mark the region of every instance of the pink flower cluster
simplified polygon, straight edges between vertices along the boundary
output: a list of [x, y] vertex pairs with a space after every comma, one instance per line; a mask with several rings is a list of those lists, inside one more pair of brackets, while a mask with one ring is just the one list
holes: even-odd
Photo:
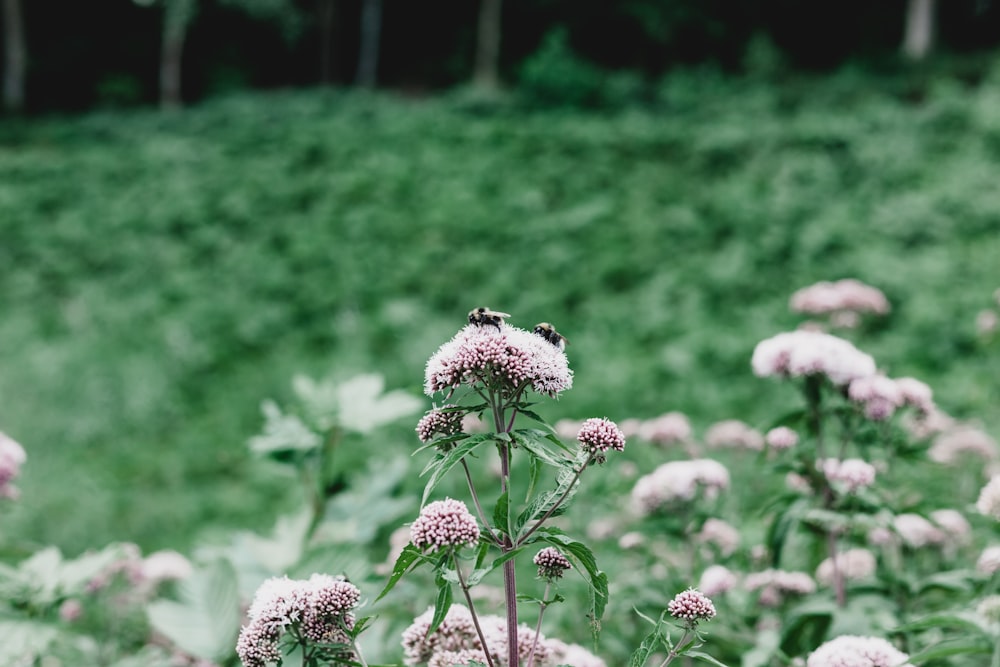
[[964, 424], [947, 426], [934, 440], [927, 453], [929, 458], [933, 461], [944, 464], [955, 464], [968, 455], [976, 456], [984, 461], [993, 461], [999, 459], [998, 452], [1000, 448], [995, 440], [983, 430], [973, 425]]
[[873, 358], [854, 347], [850, 342], [832, 335], [816, 331], [799, 330], [778, 334], [757, 344], [753, 353], [751, 363], [754, 373], [760, 377], [776, 376], [783, 377], [798, 377], [812, 375], [824, 375], [834, 384], [840, 386], [848, 384], [854, 380], [875, 374], [876, 368]]
[[577, 435], [577, 440], [585, 451], [589, 452], [594, 460], [599, 463], [604, 463], [606, 454], [609, 450], [623, 451], [625, 446], [625, 437], [621, 430], [614, 422], [604, 418], [591, 418], [584, 421]]
[[446, 404], [439, 408], [434, 408], [426, 413], [419, 421], [416, 430], [419, 439], [423, 442], [428, 442], [438, 435], [447, 436], [461, 432], [464, 413], [452, 404]]
[[[340, 578], [322, 574], [315, 574], [308, 580], [292, 580], [286, 577], [268, 579], [258, 589], [248, 611], [249, 624], [242, 628], [235, 649], [245, 667], [264, 667], [281, 659], [279, 643], [286, 632], [292, 632], [312, 642], [330, 644], [348, 644], [350, 639], [346, 631], [354, 627], [354, 617], [351, 611], [360, 601], [360, 590], [352, 584]], [[345, 648], [342, 655], [347, 658], [354, 656], [350, 649]]]
[[738, 576], [723, 565], [711, 565], [702, 574], [700, 578], [698, 587], [705, 595], [712, 596], [717, 596], [725, 593], [734, 588], [738, 582]]
[[711, 599], [695, 589], [689, 589], [676, 595], [668, 604], [668, 612], [675, 618], [682, 619], [694, 624], [702, 620], [709, 620], [715, 617], [717, 612]]
[[908, 662], [909, 656], [897, 649], [885, 639], [874, 637], [843, 635], [821, 644], [807, 659], [806, 667], [914, 667]]
[[854, 279], [845, 279], [834, 282], [822, 281], [796, 291], [790, 298], [790, 307], [792, 311], [812, 314], [834, 314], [844, 312], [886, 314], [890, 309], [889, 302], [880, 290]]
[[692, 429], [687, 416], [682, 413], [673, 411], [654, 418], [642, 421], [638, 424], [637, 435], [641, 440], [660, 445], [668, 445], [687, 441], [692, 436]]
[[[506, 664], [507, 645], [506, 619], [496, 615], [481, 615], [479, 619], [486, 644], [485, 650], [476, 631], [472, 615], [468, 608], [460, 604], [452, 604], [444, 619], [435, 631], [428, 634], [434, 611], [433, 607], [415, 619], [402, 635], [403, 663], [411, 666], [425, 664], [429, 667], [450, 667], [467, 664], [470, 659], [486, 663], [484, 650], [489, 652], [495, 664]], [[605, 667], [604, 663], [581, 647], [539, 635], [535, 646], [535, 629], [521, 623], [517, 630], [518, 654], [522, 664], [526, 663], [534, 645], [535, 665], [572, 664], [581, 667]]]
[[711, 459], [695, 459], [669, 462], [661, 465], [648, 474], [639, 478], [631, 491], [631, 500], [635, 509], [642, 514], [649, 514], [679, 504], [693, 501], [701, 488], [706, 498], [715, 498], [720, 490], [729, 488], [730, 481], [729, 471], [720, 463]]
[[464, 384], [482, 383], [512, 392], [528, 385], [540, 394], [554, 397], [572, 386], [572, 372], [568, 367], [566, 355], [561, 349], [536, 334], [501, 323], [500, 327], [467, 325], [442, 346], [428, 360], [425, 371], [425, 393], [429, 395], [439, 392], [447, 392]]
[[992, 545], [984, 548], [977, 560], [976, 569], [979, 573], [986, 575], [991, 575], [1000, 570], [1000, 545]]
[[768, 431], [765, 435], [765, 442], [771, 449], [780, 451], [790, 449], [798, 444], [799, 437], [797, 432], [787, 427], [779, 426]]
[[969, 542], [971, 538], [971, 526], [963, 514], [957, 510], [951, 509], [942, 509], [931, 512], [929, 516], [932, 522], [943, 531], [953, 544], [965, 544]]
[[934, 410], [932, 392], [928, 385], [914, 378], [891, 379], [883, 375], [873, 375], [853, 380], [848, 387], [848, 396], [851, 400], [861, 404], [867, 418], [877, 421], [885, 420], [892, 416], [896, 410], [906, 405], [913, 406], [923, 413], [929, 413]]
[[424, 507], [419, 516], [410, 527], [411, 541], [416, 548], [437, 550], [447, 547], [456, 547], [466, 545], [473, 545], [479, 540], [480, 530], [475, 519], [463, 502], [449, 498], [431, 503]]
[[824, 459], [817, 461], [817, 466], [831, 484], [835, 486], [842, 486], [847, 493], [855, 493], [860, 489], [869, 487], [875, 482], [876, 470], [874, 466], [860, 459], [853, 458], [841, 460], [833, 459]]
[[738, 530], [727, 522], [714, 518], [709, 518], [704, 523], [701, 530], [696, 537], [699, 542], [711, 544], [717, 547], [721, 555], [729, 557], [740, 545], [740, 534]]
[[894, 517], [892, 521], [892, 528], [906, 546], [913, 548], [921, 548], [927, 546], [934, 546], [943, 544], [947, 538], [943, 531], [921, 515], [913, 513], [903, 513]]
[[990, 517], [996, 520], [1000, 521], [1000, 476], [994, 476], [989, 481], [981, 490], [977, 500], [976, 507], [980, 514]]
[[855, 548], [837, 554], [836, 559], [826, 558], [819, 565], [816, 571], [816, 581], [825, 586], [833, 585], [835, 568], [839, 573], [844, 580], [851, 581], [865, 579], [875, 574], [877, 564], [875, 556], [871, 551], [861, 548]]
[[20, 473], [20, 469], [26, 460], [26, 454], [22, 445], [0, 431], [0, 498], [16, 499], [19, 495], [19, 490], [11, 483]]
[[748, 591], [760, 590], [758, 601], [762, 606], [773, 607], [779, 605], [787, 595], [806, 595], [816, 591], [816, 583], [809, 574], [803, 572], [769, 569], [747, 575], [743, 583], [744, 588]]
[[566, 570], [571, 569], [571, 562], [559, 550], [553, 547], [545, 547], [538, 552], [532, 561], [538, 568], [538, 576], [544, 578], [549, 579], [560, 578]]
[[740, 420], [731, 419], [718, 422], [709, 427], [705, 435], [705, 443], [710, 447], [729, 447], [759, 451], [763, 450], [765, 442], [764, 438], [759, 432]]

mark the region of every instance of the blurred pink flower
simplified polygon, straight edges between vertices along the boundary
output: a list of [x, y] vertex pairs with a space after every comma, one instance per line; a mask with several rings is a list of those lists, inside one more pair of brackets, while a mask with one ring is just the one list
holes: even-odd
[[747, 449], [755, 451], [761, 451], [765, 443], [764, 438], [759, 432], [740, 420], [731, 419], [717, 422], [710, 426], [705, 436], [705, 442], [710, 447], [729, 447]]
[[842, 635], [826, 642], [808, 656], [806, 667], [914, 667], [908, 662], [909, 656], [897, 649], [884, 639], [873, 637]]
[[751, 363], [754, 373], [758, 376], [800, 377], [810, 375], [825, 375], [835, 385], [845, 385], [856, 379], [876, 374], [875, 359], [855, 348], [849, 341], [821, 332], [800, 330], [778, 334], [757, 344], [753, 353]]
[[894, 380], [883, 375], [870, 375], [870, 376], [855, 379], [848, 385], [848, 396], [852, 401], [862, 404], [866, 417], [876, 421], [885, 420], [892, 416], [897, 409], [904, 405], [904, 397], [903, 393]]
[[874, 483], [876, 475], [875, 467], [860, 459], [847, 459], [840, 461], [833, 459], [822, 459], [817, 461], [817, 466], [831, 484], [835, 486], [842, 486], [847, 493], [855, 493], [860, 489], [869, 487]]
[[949, 429], [938, 435], [928, 451], [928, 457], [935, 462], [946, 464], [952, 464], [958, 462], [960, 458], [969, 455], [977, 456], [985, 461], [992, 461], [998, 459], [998, 446], [996, 441], [981, 429], [968, 424], [962, 424]]
[[957, 510], [951, 509], [942, 509], [931, 512], [929, 516], [933, 523], [940, 527], [952, 541], [958, 544], [967, 544], [971, 538], [971, 526], [963, 514]]
[[187, 558], [178, 552], [170, 550], [162, 550], [153, 553], [143, 559], [140, 566], [142, 578], [148, 581], [156, 582], [170, 580], [180, 580], [185, 579], [193, 573], [193, 566]]
[[711, 597], [723, 594], [734, 588], [738, 581], [736, 574], [727, 568], [721, 565], [711, 565], [702, 573], [698, 587], [706, 595]]
[[786, 450], [791, 448], [798, 444], [799, 437], [797, 432], [787, 427], [779, 426], [768, 431], [765, 435], [765, 441], [768, 446], [775, 450]]
[[877, 565], [875, 555], [867, 549], [855, 548], [837, 554], [836, 561], [830, 558], [826, 558], [821, 562], [816, 571], [816, 579], [821, 585], [832, 586], [834, 579], [834, 563], [836, 563], [836, 568], [844, 579], [849, 581], [865, 579], [871, 576], [875, 573]]
[[980, 514], [990, 517], [996, 520], [1000, 520], [1000, 476], [994, 476], [989, 481], [981, 490], [976, 505], [976, 507]]
[[0, 498], [16, 499], [19, 495], [19, 490], [11, 483], [20, 473], [20, 468], [26, 461], [26, 454], [24, 448], [17, 442], [0, 431]]
[[922, 516], [914, 513], [904, 513], [893, 517], [892, 527], [902, 540], [905, 545], [912, 548], [920, 548], [926, 546], [940, 545], [945, 541], [946, 537], [944, 532]]
[[666, 413], [655, 418], [643, 421], [638, 427], [638, 437], [642, 440], [663, 446], [685, 442], [691, 437], [692, 431], [688, 418], [682, 413], [674, 411]]
[[550, 638], [546, 640], [546, 646], [551, 656], [550, 664], [559, 665], [571, 665], [575, 667], [607, 667], [604, 661], [581, 646], [574, 644], [569, 644], [557, 639]]
[[83, 607], [80, 601], [74, 598], [70, 598], [63, 601], [59, 608], [59, 618], [65, 622], [72, 623], [79, 619], [83, 613]]
[[976, 567], [977, 571], [983, 574], [990, 575], [1000, 570], [1000, 545], [995, 545], [984, 548], [977, 560]]
[[790, 307], [792, 311], [813, 314], [837, 314], [842, 312], [886, 314], [891, 308], [884, 294], [876, 288], [865, 284], [855, 279], [843, 279], [834, 282], [822, 281], [796, 291], [790, 298]]
[[730, 479], [728, 471], [722, 464], [710, 459], [695, 459], [669, 462], [659, 466], [652, 472], [638, 479], [631, 492], [631, 501], [634, 509], [641, 514], [651, 513], [678, 503], [686, 503], [694, 500], [700, 488], [706, 498], [714, 498], [720, 490], [729, 487]]
[[729, 523], [715, 518], [709, 518], [704, 523], [701, 530], [695, 537], [698, 541], [716, 546], [722, 556], [730, 556], [740, 545], [740, 532]]

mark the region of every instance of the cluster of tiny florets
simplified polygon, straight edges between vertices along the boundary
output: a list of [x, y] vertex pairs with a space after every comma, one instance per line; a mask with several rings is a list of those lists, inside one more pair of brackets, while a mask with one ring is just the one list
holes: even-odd
[[623, 451], [625, 446], [625, 437], [620, 428], [612, 421], [602, 418], [591, 418], [584, 421], [577, 435], [577, 440], [583, 449], [589, 452], [594, 460], [602, 464], [606, 457], [606, 453], [611, 450]]
[[834, 384], [840, 386], [848, 384], [854, 380], [876, 374], [875, 359], [854, 347], [849, 341], [819, 331], [798, 330], [778, 334], [757, 344], [752, 355], [751, 363], [754, 373], [760, 377], [776, 376], [783, 377], [797, 377], [815, 375], [824, 375]]
[[883, 638], [848, 635], [842, 635], [819, 646], [807, 659], [806, 667], [914, 667], [908, 662], [909, 656], [896, 648]]
[[460, 501], [448, 498], [444, 500], [433, 502], [424, 507], [419, 516], [410, 527], [411, 542], [419, 549], [431, 548], [435, 550], [443, 548], [475, 544], [479, 540], [480, 530], [475, 519], [465, 504]]
[[[248, 611], [249, 624], [242, 628], [236, 646], [237, 653], [245, 667], [260, 667], [281, 660], [279, 643], [286, 632], [297, 629], [301, 637], [312, 642], [333, 643], [346, 643], [350, 640], [346, 631], [354, 627], [354, 617], [351, 611], [360, 601], [360, 589], [341, 578], [323, 574], [314, 574], [308, 581], [294, 580], [284, 577], [267, 579], [258, 589]], [[353, 654], [346, 649], [341, 655], [350, 658]]]
[[534, 564], [538, 567], [538, 576], [548, 579], [560, 578], [566, 570], [571, 569], [571, 563], [559, 550], [553, 547], [545, 547], [536, 554], [533, 560]]
[[416, 429], [417, 435], [421, 442], [428, 442], [438, 436], [448, 436], [461, 432], [464, 415], [462, 411], [457, 409], [455, 405], [449, 404], [429, 411], [419, 420]]
[[694, 623], [701, 620], [710, 620], [716, 616], [716, 610], [711, 600], [696, 589], [689, 589], [676, 595], [668, 605], [668, 612], [675, 618], [682, 619]]
[[539, 394], [554, 397], [572, 386], [572, 374], [565, 354], [561, 349], [536, 334], [501, 323], [498, 327], [469, 325], [460, 330], [452, 339], [441, 346], [429, 359], [425, 371], [425, 393], [432, 395], [438, 392], [447, 392], [464, 384], [482, 383], [510, 391], [529, 386]]

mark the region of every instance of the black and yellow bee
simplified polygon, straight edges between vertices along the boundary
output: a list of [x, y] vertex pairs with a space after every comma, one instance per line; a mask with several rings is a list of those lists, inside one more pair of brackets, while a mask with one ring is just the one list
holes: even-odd
[[549, 323], [545, 322], [541, 322], [534, 327], [534, 333], [540, 336], [563, 351], [569, 342], [564, 336], [557, 332], [555, 328]]
[[505, 318], [511, 317], [509, 314], [491, 310], [486, 307], [479, 307], [469, 311], [468, 318], [469, 323], [479, 326], [490, 325], [494, 326], [499, 330]]

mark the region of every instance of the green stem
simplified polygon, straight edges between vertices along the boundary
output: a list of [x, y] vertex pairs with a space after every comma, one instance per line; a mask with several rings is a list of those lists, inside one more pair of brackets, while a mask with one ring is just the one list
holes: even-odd
[[576, 484], [583, 472], [589, 464], [590, 460], [589, 458], [580, 468], [576, 473], [573, 479], [567, 487], [565, 491], [555, 503], [532, 525], [530, 529], [521, 536], [518, 540], [516, 546], [524, 544], [528, 537], [534, 533], [558, 508], [565, 500]]
[[684, 634], [675, 646], [671, 649], [666, 658], [660, 665], [659, 667], [665, 667], [677, 657], [684, 646], [692, 640], [692, 630], [686, 627]]
[[483, 524], [484, 530], [493, 544], [499, 546], [499, 543], [490, 525], [482, 508], [476, 491], [474, 485], [468, 465], [464, 457], [461, 461], [465, 474], [471, 495], [480, 520]]
[[547, 581], [540, 605], [539, 613], [537, 621], [531, 650], [529, 654], [527, 667], [534, 667], [535, 653], [538, 643], [543, 615], [548, 605], [545, 601], [548, 597], [551, 586], [551, 580]]

